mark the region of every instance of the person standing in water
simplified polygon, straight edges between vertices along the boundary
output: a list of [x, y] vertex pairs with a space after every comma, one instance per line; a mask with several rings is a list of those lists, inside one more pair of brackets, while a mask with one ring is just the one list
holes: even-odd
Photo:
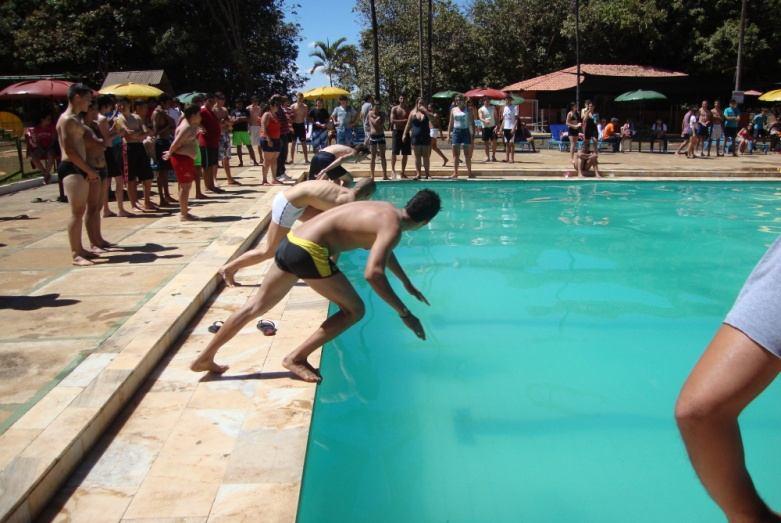
[[220, 268], [218, 272], [229, 287], [236, 286], [235, 275], [240, 269], [261, 263], [267, 259], [271, 258], [282, 240], [292, 228], [297, 219], [304, 222], [325, 211], [337, 206], [370, 198], [377, 187], [371, 178], [363, 178], [357, 182], [354, 188], [347, 188], [326, 180], [312, 180], [299, 183], [283, 192], [277, 193], [272, 203], [271, 222], [266, 234], [266, 241], [263, 246], [250, 250]]
[[421, 340], [427, 339], [421, 323], [394, 291], [386, 275], [386, 269], [390, 269], [412, 297], [428, 305], [428, 301], [409, 279], [393, 252], [400, 240], [403, 232], [417, 230], [429, 223], [440, 211], [440, 197], [434, 192], [425, 188], [412, 197], [404, 208], [398, 208], [387, 202], [358, 202], [342, 205], [325, 212], [303, 224], [295, 233], [291, 232], [283, 239], [275, 254], [275, 264], [270, 267], [258, 292], [226, 320], [204, 350], [191, 364], [191, 371], [223, 374], [229, 367], [215, 363], [215, 354], [249, 322], [267, 312], [288, 293], [299, 279], [303, 279], [313, 290], [336, 305], [340, 309], [323, 322], [317, 330], [284, 359], [282, 365], [298, 378], [308, 382], [321, 382], [319, 372], [307, 361], [310, 354], [358, 322], [364, 315], [364, 304], [352, 285], [333, 261], [335, 255], [358, 249], [368, 250], [369, 254], [364, 271], [364, 276], [374, 290], [399, 316], [402, 322]]

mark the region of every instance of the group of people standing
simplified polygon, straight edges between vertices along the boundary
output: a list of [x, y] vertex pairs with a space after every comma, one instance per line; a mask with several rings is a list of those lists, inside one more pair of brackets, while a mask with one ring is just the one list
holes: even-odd
[[769, 113], [767, 108], [751, 113], [744, 119], [736, 101], [731, 99], [728, 108], [722, 109], [720, 101], [715, 100], [711, 109], [707, 100], [702, 101], [700, 108], [692, 104], [684, 116], [681, 125], [683, 142], [675, 154], [680, 154], [685, 151], [686, 157], [693, 158], [711, 155], [711, 147], [715, 143], [716, 157], [723, 156], [729, 151], [733, 156], [752, 152], [757, 142], [770, 138], [769, 150], [777, 150], [781, 130], [781, 115], [775, 115], [773, 124], [769, 123]]

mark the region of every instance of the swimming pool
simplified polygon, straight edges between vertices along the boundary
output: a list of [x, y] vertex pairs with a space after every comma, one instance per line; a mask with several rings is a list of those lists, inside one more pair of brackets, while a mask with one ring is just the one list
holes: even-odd
[[[673, 419], [673, 404], [683, 381], [722, 320], [751, 268], [781, 230], [781, 185], [770, 183], [642, 183], [487, 182], [430, 184], [443, 198], [443, 210], [427, 229], [405, 235], [396, 251], [412, 280], [432, 302], [430, 309], [417, 303], [392, 279], [399, 295], [421, 319], [430, 339], [419, 342], [361, 278], [366, 252], [344, 255], [339, 264], [367, 302], [367, 318], [325, 348], [322, 359], [323, 383], [318, 387], [298, 512], [298, 523], [499, 522], [703, 522], [720, 521], [722, 516], [701, 487], [687, 459]], [[781, 384], [775, 383], [741, 417], [748, 463], [761, 494], [777, 509], [781, 504]], [[422, 184], [382, 184], [376, 197], [403, 204]]]

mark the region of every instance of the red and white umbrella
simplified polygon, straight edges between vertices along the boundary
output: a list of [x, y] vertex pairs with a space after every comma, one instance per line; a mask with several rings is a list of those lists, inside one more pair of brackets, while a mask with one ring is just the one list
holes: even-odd
[[49, 79], [43, 80], [32, 80], [15, 83], [4, 88], [0, 93], [0, 99], [50, 98], [53, 99], [67, 98], [68, 88], [74, 83], [65, 80]]
[[464, 95], [470, 98], [487, 98], [500, 100], [506, 97], [507, 93], [497, 89], [489, 88], [477, 88], [466, 92]]

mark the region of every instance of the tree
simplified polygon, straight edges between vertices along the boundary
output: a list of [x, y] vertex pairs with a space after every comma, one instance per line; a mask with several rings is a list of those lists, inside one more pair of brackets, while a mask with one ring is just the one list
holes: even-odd
[[0, 67], [5, 71], [21, 74], [65, 73], [98, 87], [108, 71], [161, 68], [165, 69], [174, 86], [182, 90], [224, 91], [229, 95], [256, 93], [266, 97], [274, 92], [287, 92], [302, 83], [295, 64], [300, 27], [285, 20], [282, 0], [213, 0], [124, 0], [120, 2], [104, 2], [97, 0], [60, 0], [56, 2], [38, 2], [31, 0], [8, 0], [1, 5], [0, 36], [4, 37], [4, 48], [0, 53]]
[[[401, 94], [412, 96], [418, 91], [420, 82], [420, 65], [419, 50], [414, 43], [418, 37], [418, 0], [375, 0], [377, 23], [380, 28], [378, 57], [380, 72], [380, 96], [394, 99]], [[473, 27], [459, 8], [452, 0], [433, 0], [433, 34], [437, 36], [433, 52], [432, 85], [444, 88], [465, 90], [474, 85], [482, 59], [472, 37]], [[363, 21], [365, 29], [361, 32], [357, 68], [359, 89], [363, 92], [372, 92], [373, 77], [372, 72], [373, 61], [372, 50], [371, 9], [369, 0], [357, 0], [355, 10]]]
[[373, 92], [375, 99], [379, 99], [380, 95], [380, 83], [379, 60], [379, 55], [378, 28], [375, 3], [375, 0], [370, 0], [370, 6], [371, 27], [372, 35], [372, 51], [373, 63], [374, 85], [374, 90]]
[[341, 37], [331, 43], [327, 39], [325, 42], [317, 41], [314, 44], [315, 50], [308, 55], [317, 59], [310, 71], [310, 74], [320, 71], [328, 77], [330, 86], [334, 85], [334, 77], [342, 77], [349, 74], [349, 69], [356, 50], [354, 46], [345, 43], [347, 38]]

